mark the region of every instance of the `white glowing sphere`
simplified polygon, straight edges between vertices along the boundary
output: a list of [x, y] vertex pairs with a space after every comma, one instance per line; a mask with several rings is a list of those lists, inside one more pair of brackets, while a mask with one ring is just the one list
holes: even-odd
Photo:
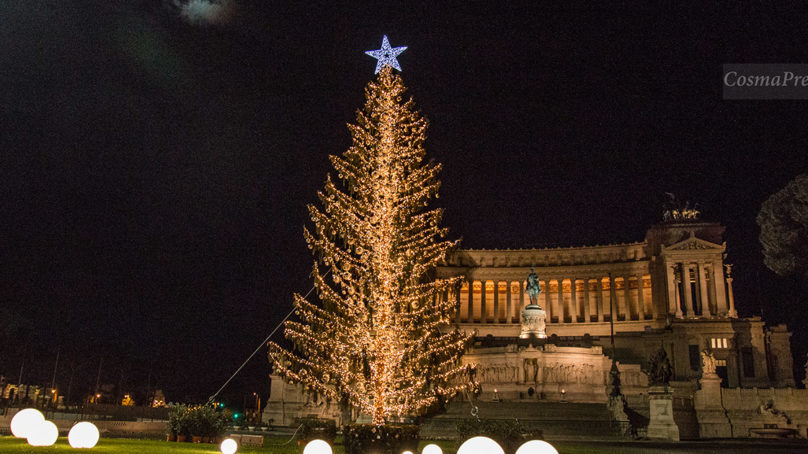
[[100, 433], [97, 427], [93, 423], [84, 421], [86, 422], [79, 422], [71, 428], [68, 434], [68, 442], [72, 448], [94, 448], [100, 437]]
[[479, 437], [474, 437], [464, 442], [459, 448], [456, 454], [505, 454], [503, 449], [499, 445], [498, 443], [491, 439], [486, 437], [478, 436]]
[[235, 454], [238, 448], [237, 442], [233, 439], [227, 437], [220, 445], [220, 450], [222, 454]]
[[52, 446], [56, 441], [58, 437], [58, 428], [53, 422], [45, 420], [41, 422], [34, 428], [29, 433], [27, 437], [28, 444], [32, 446], [41, 447]]
[[544, 441], [538, 440], [532, 440], [525, 443], [519, 447], [515, 454], [559, 454], [557, 450], [550, 444]]
[[430, 445], [425, 446], [422, 451], [422, 454], [443, 454], [442, 450], [438, 445], [432, 444], [428, 444]]
[[303, 454], [331, 454], [333, 453], [332, 449], [328, 443], [322, 440], [313, 440], [306, 445], [303, 451]]
[[36, 427], [45, 420], [44, 416], [38, 410], [31, 408], [27, 408], [16, 413], [10, 423], [10, 429], [13, 435], [18, 438], [27, 438], [28, 434]]

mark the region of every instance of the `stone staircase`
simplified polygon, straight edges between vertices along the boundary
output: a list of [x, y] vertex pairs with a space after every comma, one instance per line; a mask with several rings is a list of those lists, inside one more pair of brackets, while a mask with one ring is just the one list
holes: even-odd
[[[477, 402], [479, 418], [505, 420], [516, 418], [525, 428], [541, 430], [545, 439], [560, 439], [573, 437], [577, 439], [620, 439], [619, 434], [611, 419], [611, 413], [605, 403], [552, 402], [533, 401], [489, 402]], [[449, 404], [446, 413], [429, 418], [421, 424], [421, 438], [456, 438], [456, 421], [471, 418], [471, 405], [467, 402], [456, 401]]]

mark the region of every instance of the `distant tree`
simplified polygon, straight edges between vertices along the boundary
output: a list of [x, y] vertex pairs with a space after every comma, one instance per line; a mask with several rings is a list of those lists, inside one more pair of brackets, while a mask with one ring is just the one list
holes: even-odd
[[766, 266], [779, 275], [784, 276], [797, 274], [808, 278], [808, 173], [798, 176], [779, 191], [770, 196], [762, 205], [756, 220], [761, 229], [760, 237]]

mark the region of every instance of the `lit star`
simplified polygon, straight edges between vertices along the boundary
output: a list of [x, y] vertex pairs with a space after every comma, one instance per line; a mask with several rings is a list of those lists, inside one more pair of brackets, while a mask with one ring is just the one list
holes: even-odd
[[366, 51], [365, 53], [377, 59], [377, 65], [375, 71], [376, 75], [386, 64], [400, 71], [402, 70], [396, 58], [400, 54], [406, 50], [406, 46], [391, 48], [387, 35], [384, 35], [381, 50]]

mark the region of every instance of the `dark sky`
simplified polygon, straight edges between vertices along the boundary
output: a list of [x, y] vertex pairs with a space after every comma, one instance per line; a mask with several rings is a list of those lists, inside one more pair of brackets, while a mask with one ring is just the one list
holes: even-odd
[[[736, 295], [740, 312], [790, 324], [805, 341], [807, 326], [794, 281], [775, 277], [763, 267], [754, 218], [762, 201], [808, 167], [805, 101], [722, 101], [722, 63], [807, 63], [806, 11], [708, 6], [690, 10], [664, 10], [495, 7], [486, 10], [412, 3], [342, 9], [310, 2], [234, 2], [231, 18], [216, 25], [189, 24], [171, 4], [160, 0], [87, 2], [7, 0], [0, 5], [0, 331], [0, 372], [15, 382], [24, 358], [24, 381], [49, 383], [57, 348], [62, 350], [58, 380], [64, 388], [74, 370], [74, 393], [93, 387], [100, 357], [104, 358], [102, 381], [142, 390], [148, 381], [166, 390], [168, 400], [203, 399], [217, 389], [290, 309], [291, 293], [308, 291], [311, 259], [302, 237], [307, 208], [329, 172], [328, 155], [344, 152], [350, 142], [346, 126], [363, 102], [363, 86], [372, 79], [375, 61], [363, 52], [378, 48], [385, 33], [393, 46], [410, 46], [399, 58], [405, 83], [430, 124], [427, 154], [444, 165], [440, 205], [446, 207], [445, 223], [466, 247], [532, 247], [642, 241], [647, 227], [660, 220], [664, 191], [702, 203], [705, 218], [727, 225], [728, 261], [736, 264]], [[228, 390], [230, 400], [266, 387], [267, 361], [263, 350]]]

